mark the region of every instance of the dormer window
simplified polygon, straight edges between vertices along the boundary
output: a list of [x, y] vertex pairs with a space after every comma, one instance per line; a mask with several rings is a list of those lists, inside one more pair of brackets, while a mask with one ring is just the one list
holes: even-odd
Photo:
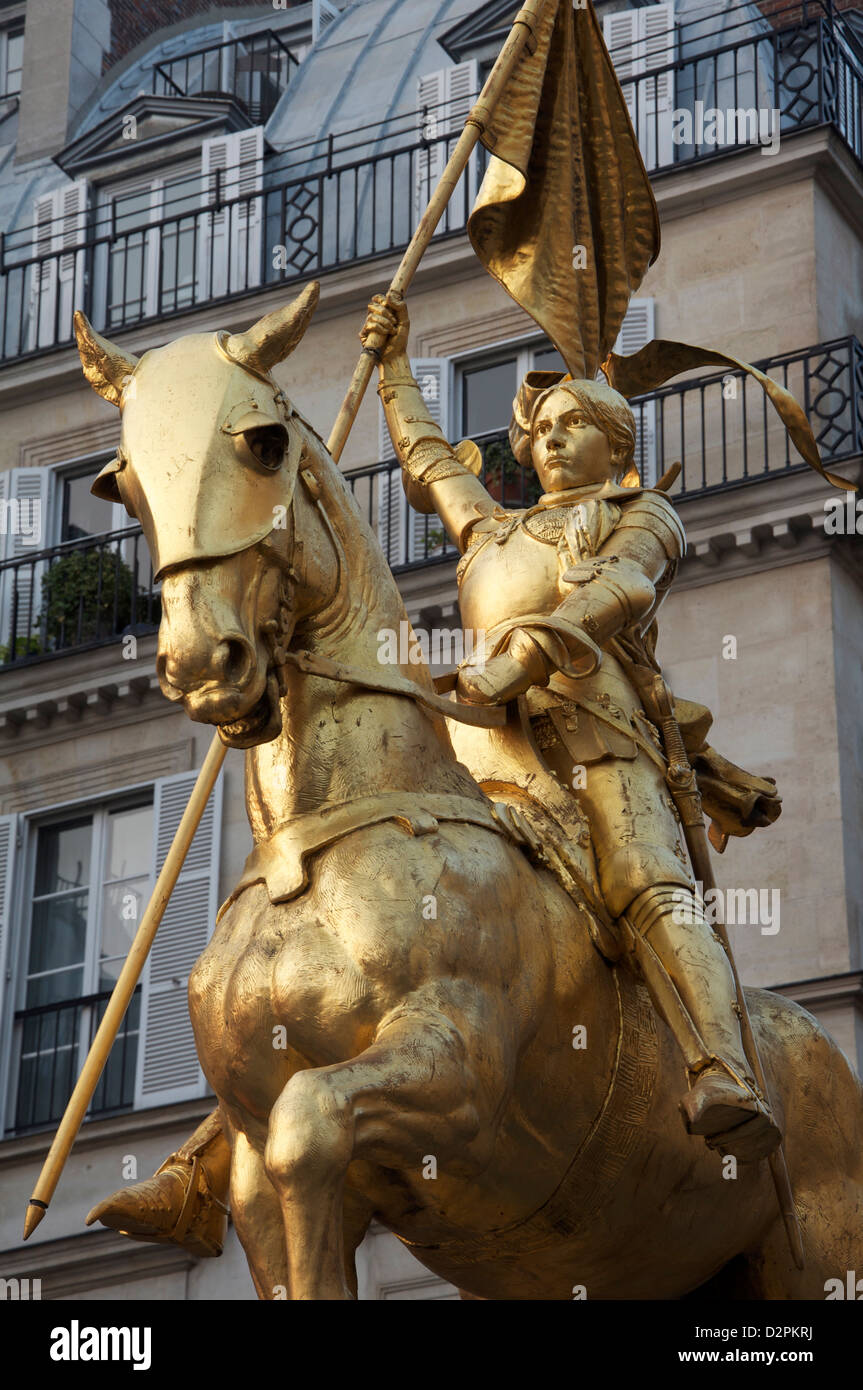
[[23, 62], [24, 26], [19, 23], [0, 29], [0, 98], [12, 96], [20, 93]]

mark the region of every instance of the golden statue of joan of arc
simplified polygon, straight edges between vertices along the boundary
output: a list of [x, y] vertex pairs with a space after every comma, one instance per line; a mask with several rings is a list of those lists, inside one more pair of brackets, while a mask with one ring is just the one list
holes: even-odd
[[[635, 421], [628, 402], [607, 384], [550, 373], [529, 373], [516, 398], [510, 435], [516, 459], [536, 471], [544, 492], [536, 505], [520, 512], [503, 511], [470, 467], [471, 449], [453, 450], [430, 415], [406, 356], [409, 324], [405, 302], [378, 296], [371, 304], [365, 332], [389, 335], [380, 366], [380, 394], [412, 506], [437, 513], [462, 555], [457, 574], [462, 621], [482, 642], [460, 673], [456, 693], [469, 702], [504, 703], [525, 693], [536, 747], [588, 819], [603, 900], [682, 1050], [691, 1083], [681, 1102], [688, 1130], [709, 1139], [735, 1131], [735, 1154], [741, 1159], [762, 1157], [778, 1145], [780, 1134], [748, 1064], [741, 1036], [734, 979], [721, 942], [708, 922], [690, 868], [657, 729], [645, 710], [644, 674], [655, 674], [656, 615], [686, 548], [682, 523], [664, 490], [621, 485], [634, 469]], [[724, 807], [715, 806], [723, 833], [744, 833], [775, 818], [780, 808], [774, 785], [734, 770], [735, 780], [725, 786]], [[706, 709], [684, 704], [676, 712], [700, 749], [710, 718]], [[736, 794], [746, 806], [746, 823], [730, 811]], [[708, 750], [714, 782], [721, 780], [720, 760]]]

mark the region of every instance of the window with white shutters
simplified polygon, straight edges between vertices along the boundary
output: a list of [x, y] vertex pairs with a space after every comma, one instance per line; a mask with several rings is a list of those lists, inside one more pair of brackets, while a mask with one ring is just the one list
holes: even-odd
[[[423, 146], [417, 151], [414, 184], [414, 210], [415, 224], [421, 219], [478, 94], [479, 87], [478, 65], [475, 59], [421, 76], [418, 81], [417, 100], [422, 122]], [[465, 225], [478, 192], [479, 152], [475, 151], [439, 225], [440, 231], [452, 230]]]
[[[447, 540], [437, 516], [422, 514], [410, 507], [405, 497], [400, 470], [382, 407], [379, 407], [379, 461], [393, 465], [378, 477], [377, 533], [380, 543], [390, 566], [421, 562], [443, 553]], [[449, 438], [449, 387], [450, 365], [446, 358], [421, 358], [411, 360], [411, 368], [432, 417], [441, 427], [445, 436]]]
[[[141, 1014], [141, 1033], [135, 1089], [135, 1106], [149, 1107], [197, 1097], [207, 1090], [198, 1060], [188, 1009], [187, 991], [189, 974], [211, 935], [218, 906], [218, 871], [221, 823], [222, 782], [220, 778], [205, 810], [163, 918], [145, 970]], [[196, 772], [158, 780], [155, 787], [153, 882], [162, 867], [197, 777]]]
[[78, 180], [37, 198], [34, 203], [32, 253], [34, 260], [29, 273], [29, 301], [26, 342], [27, 350], [50, 347], [73, 336], [73, 312], [84, 305], [85, 248], [88, 186], [85, 180]]
[[258, 286], [262, 278], [262, 197], [253, 195], [260, 193], [263, 177], [263, 127], [258, 126], [205, 141], [202, 147], [202, 185], [199, 242], [198, 297], [201, 301]]
[[0, 558], [8, 562], [0, 572], [0, 659], [5, 660], [28, 654], [38, 649], [45, 563], [30, 558], [50, 544], [49, 531], [54, 473], [48, 468], [17, 468], [0, 475], [0, 513], [4, 522], [0, 536]]
[[672, 137], [675, 86], [673, 64], [676, 57], [674, 3], [657, 3], [634, 9], [618, 11], [603, 17], [603, 34], [618, 76], [646, 166], [650, 170], [673, 164], [675, 147]]
[[[139, 790], [104, 806], [76, 805], [29, 823], [26, 850], [19, 861], [26, 868], [18, 931], [13, 1025], [9, 1041], [7, 1124], [19, 1132], [54, 1124], [61, 1116], [119, 974], [150, 892], [149, 852], [152, 824], [152, 794]], [[140, 989], [130, 1003], [90, 1105], [91, 1116], [131, 1108], [140, 1025]]]
[[[655, 338], [655, 300], [651, 298], [633, 298], [630, 303], [613, 351], [622, 356], [629, 356], [639, 351]], [[656, 402], [652, 400], [633, 406], [636, 422], [636, 438], [635, 461], [644, 486], [653, 486], [657, 480], [657, 453]]]

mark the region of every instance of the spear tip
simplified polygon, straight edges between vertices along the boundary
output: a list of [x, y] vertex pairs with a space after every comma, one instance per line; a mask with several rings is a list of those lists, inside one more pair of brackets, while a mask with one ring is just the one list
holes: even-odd
[[43, 1219], [47, 1211], [47, 1204], [32, 1198], [28, 1203], [24, 1225], [23, 1240], [27, 1240]]

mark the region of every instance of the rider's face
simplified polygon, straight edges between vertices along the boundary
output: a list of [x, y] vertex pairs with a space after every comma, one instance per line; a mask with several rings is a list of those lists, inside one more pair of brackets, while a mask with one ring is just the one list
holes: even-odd
[[608, 438], [601, 430], [587, 421], [576, 399], [566, 390], [553, 390], [543, 401], [533, 424], [531, 438], [532, 460], [545, 493], [556, 492], [593, 483], [601, 483], [612, 479], [616, 471]]

